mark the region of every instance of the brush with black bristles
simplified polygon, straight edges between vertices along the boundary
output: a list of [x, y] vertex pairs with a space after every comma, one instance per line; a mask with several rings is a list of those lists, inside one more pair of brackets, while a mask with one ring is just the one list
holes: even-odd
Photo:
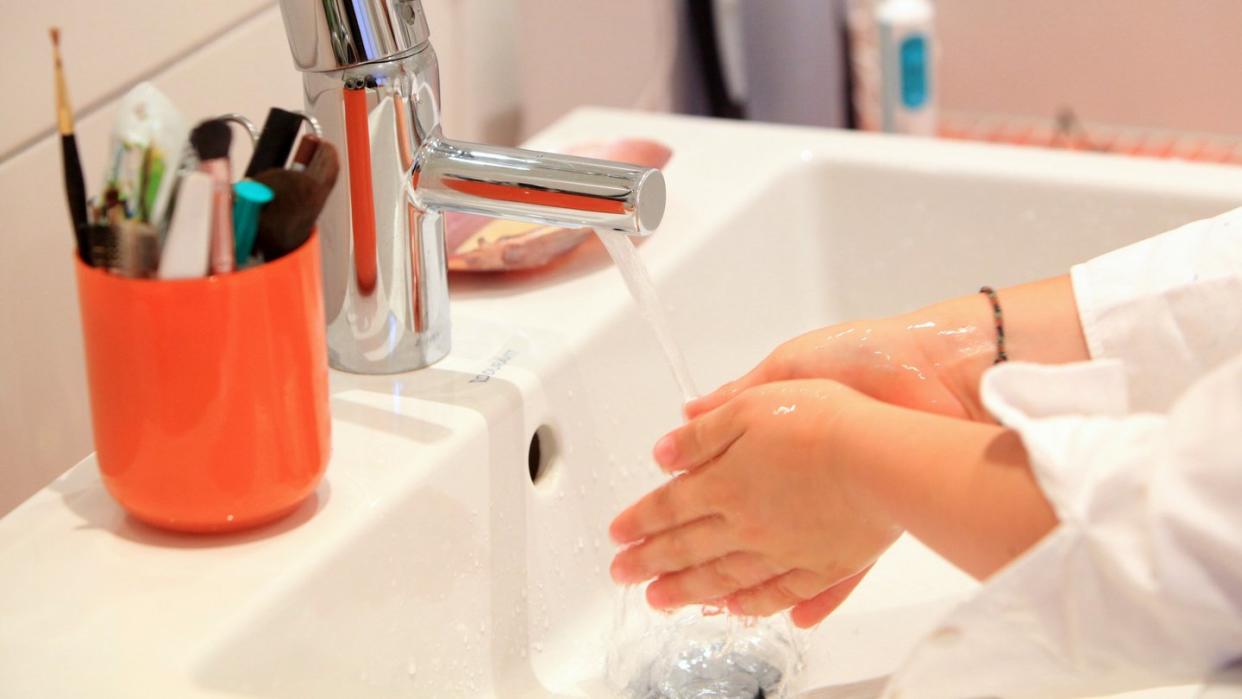
[[214, 274], [233, 272], [235, 268], [232, 211], [232, 186], [229, 153], [231, 142], [231, 133], [228, 123], [221, 118], [201, 122], [190, 134], [190, 141], [199, 161], [199, 170], [211, 177], [214, 184], [211, 209], [211, 235], [209, 269]]
[[52, 27], [50, 33], [53, 48], [58, 130], [61, 137], [62, 162], [65, 191], [79, 257], [85, 262], [91, 264], [86, 188], [74, 131], [73, 116], [69, 101], [59, 43], [60, 33], [58, 27]]

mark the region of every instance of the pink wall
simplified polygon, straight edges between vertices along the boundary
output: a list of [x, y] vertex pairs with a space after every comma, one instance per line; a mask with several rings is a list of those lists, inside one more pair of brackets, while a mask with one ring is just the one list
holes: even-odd
[[1237, 0], [937, 0], [939, 34], [942, 40], [941, 99], [945, 110], [989, 112], [1051, 117], [1060, 106], [1069, 105], [1086, 121], [1188, 130], [1242, 134], [1242, 3]]
[[543, 128], [573, 108], [583, 105], [606, 106], [658, 111], [676, 110], [682, 97], [675, 92], [681, 64], [677, 2], [666, 0], [518, 0], [522, 112], [522, 134], [527, 136]]
[[[978, 112], [1051, 118], [1067, 104], [1086, 122], [1242, 134], [1242, 0], [936, 0], [942, 49], [940, 75], [942, 108], [951, 112]], [[581, 103], [663, 110], [677, 107], [675, 70], [671, 68], [672, 48], [677, 40], [675, 3], [665, 0], [507, 0], [517, 2], [523, 134], [530, 134]]]

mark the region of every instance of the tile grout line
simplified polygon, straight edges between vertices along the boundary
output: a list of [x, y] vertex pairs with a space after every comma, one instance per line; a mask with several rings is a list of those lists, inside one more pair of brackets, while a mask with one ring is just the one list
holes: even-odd
[[[269, 2], [242, 16], [229, 26], [224, 27], [218, 32], [205, 37], [187, 45], [153, 67], [141, 72], [128, 81], [88, 102], [74, 111], [74, 124], [84, 121], [103, 109], [109, 104], [118, 100], [137, 84], [144, 81], [150, 81], [175, 68], [196, 54], [234, 32], [253, 22], [276, 6], [278, 0], [269, 0]], [[45, 140], [58, 135], [57, 128], [53, 125], [38, 132], [0, 153], [0, 165], [37, 146]]]

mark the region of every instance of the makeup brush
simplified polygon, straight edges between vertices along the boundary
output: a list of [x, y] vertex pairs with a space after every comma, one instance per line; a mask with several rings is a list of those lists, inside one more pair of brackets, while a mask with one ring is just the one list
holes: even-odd
[[116, 246], [115, 259], [111, 268], [114, 273], [133, 278], [146, 278], [154, 276], [159, 265], [159, 233], [153, 226], [139, 220], [127, 219], [112, 227]]
[[340, 166], [335, 147], [328, 143], [307, 135], [302, 141], [312, 140], [313, 153], [303, 169], [271, 169], [258, 174], [253, 178], [274, 191], [274, 201], [265, 205], [260, 215], [256, 244], [265, 261], [269, 262], [291, 252], [303, 244], [310, 235], [339, 175]]
[[217, 119], [203, 122], [194, 128], [190, 135], [190, 141], [199, 160], [199, 170], [209, 175], [213, 181], [213, 194], [212, 198], [210, 271], [214, 274], [233, 272], [235, 268], [232, 214], [232, 187], [229, 154], [231, 142], [231, 131], [226, 121]]
[[308, 174], [285, 169], [269, 169], [256, 175], [253, 180], [268, 187], [273, 192], [273, 200], [263, 206], [259, 215], [256, 244], [266, 262], [271, 262], [293, 251], [304, 243], [312, 231], [321, 208], [312, 204], [318, 199], [320, 188], [318, 183]]
[[[306, 166], [305, 172], [317, 182], [321, 189], [318, 199], [318, 206], [322, 207], [323, 202], [327, 199], [339, 175], [340, 163], [336, 148], [330, 143], [316, 139], [314, 150]], [[313, 138], [308, 136], [307, 139]]]
[[56, 92], [57, 119], [61, 142], [63, 174], [65, 191], [79, 255], [87, 265], [91, 263], [86, 191], [80, 158], [76, 143], [72, 111], [70, 106], [60, 50], [60, 28], [52, 27], [50, 33], [53, 50]]
[[306, 135], [299, 141], [292, 160], [288, 168], [295, 171], [303, 171], [307, 169], [321, 141], [320, 139], [312, 135]]

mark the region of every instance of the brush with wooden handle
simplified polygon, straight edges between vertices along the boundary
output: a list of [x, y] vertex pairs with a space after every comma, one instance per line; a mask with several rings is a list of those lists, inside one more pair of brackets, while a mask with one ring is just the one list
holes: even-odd
[[73, 114], [70, 106], [60, 50], [60, 28], [54, 27], [49, 30], [53, 49], [56, 92], [57, 124], [61, 139], [61, 145], [64, 185], [78, 252], [84, 262], [91, 265], [86, 188], [74, 131]]

